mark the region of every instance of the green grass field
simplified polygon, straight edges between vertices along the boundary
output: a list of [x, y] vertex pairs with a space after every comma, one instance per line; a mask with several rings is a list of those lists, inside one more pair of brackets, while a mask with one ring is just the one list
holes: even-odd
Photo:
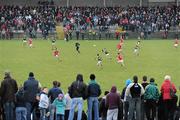
[[[56, 42], [57, 47], [60, 49], [61, 53], [60, 57], [63, 61], [59, 62], [53, 57], [51, 47], [51, 42], [42, 40], [33, 40], [34, 48], [22, 47], [22, 40], [13, 40], [9, 41], [1, 40], [0, 43], [0, 79], [2, 80], [4, 76], [4, 71], [9, 70], [12, 74], [13, 78], [17, 80], [19, 85], [23, 83], [27, 79], [29, 71], [33, 71], [35, 73], [35, 77], [41, 82], [42, 86], [46, 86], [50, 88], [53, 80], [57, 80], [61, 82], [61, 86], [64, 91], [67, 91], [67, 87], [74, 81], [78, 73], [82, 73], [84, 77], [84, 80], [87, 84], [89, 80], [89, 74], [94, 73], [103, 90], [109, 90], [112, 85], [116, 85], [119, 91], [121, 91], [125, 83], [125, 80], [134, 76], [132, 75], [138, 75], [140, 83], [143, 75], [147, 75], [149, 77], [154, 77], [159, 87], [162, 84], [164, 76], [168, 73], [172, 78], [172, 80], [175, 84], [177, 88], [180, 84], [179, 80], [180, 72], [180, 48], [176, 49], [173, 46], [174, 41], [170, 40], [145, 40], [141, 42], [140, 56], [135, 56], [133, 53], [133, 49], [135, 45], [137, 40], [129, 40], [125, 41], [123, 49], [123, 53], [124, 57], [125, 67], [121, 67], [116, 61], [116, 57], [117, 53], [116, 46], [119, 41], [112, 40], [108, 41], [79, 41], [81, 54], [78, 54], [75, 50], [74, 45], [76, 41], [65, 42], [60, 40]], [[95, 60], [97, 52], [102, 54], [103, 60], [103, 68], [99, 69], [96, 65], [97, 61]], [[112, 60], [108, 60], [101, 52], [101, 48], [107, 48], [112, 56]], [[96, 44], [96, 47], [92, 46]]]

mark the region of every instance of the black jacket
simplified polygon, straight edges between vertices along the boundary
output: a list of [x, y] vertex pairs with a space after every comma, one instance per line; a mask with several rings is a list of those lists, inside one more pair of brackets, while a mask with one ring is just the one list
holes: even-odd
[[84, 82], [83, 84], [83, 81], [75, 80], [77, 81], [75, 81], [71, 84], [69, 93], [71, 98], [83, 97], [81, 98], [85, 99], [87, 98], [87, 86]]
[[17, 80], [12, 79], [9, 75], [9, 77], [5, 77], [3, 81], [1, 83], [0, 93], [1, 97], [3, 103], [8, 102], [14, 102], [15, 100], [15, 93], [17, 92], [18, 88], [16, 81]]
[[16, 105], [15, 103], [16, 107], [26, 107], [26, 103], [24, 93], [24, 89], [23, 88], [19, 89], [19, 91], [15, 94], [16, 96]]

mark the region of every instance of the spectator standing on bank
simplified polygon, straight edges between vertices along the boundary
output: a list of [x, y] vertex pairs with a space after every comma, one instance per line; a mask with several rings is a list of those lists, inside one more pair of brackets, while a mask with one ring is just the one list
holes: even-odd
[[[92, 120], [92, 119], [95, 120], [99, 120], [99, 103], [98, 98], [101, 94], [101, 90], [100, 86], [97, 82], [96, 80], [96, 76], [93, 74], [91, 74], [90, 77], [90, 81], [88, 87], [88, 120]], [[94, 113], [94, 119], [92, 117], [92, 110]]]
[[107, 109], [108, 107], [107, 116], [107, 120], [118, 120], [118, 109], [120, 105], [120, 96], [117, 92], [117, 90], [116, 86], [112, 86], [110, 93], [108, 94], [106, 98], [106, 103], [105, 101], [106, 105]]
[[53, 81], [53, 87], [49, 90], [48, 95], [48, 96], [50, 99], [50, 103], [54, 103], [52, 102], [57, 98], [60, 93], [63, 93], [60, 87], [61, 84], [57, 81]]
[[22, 86], [21, 89], [20, 87], [18, 91], [15, 95], [16, 99], [16, 105], [15, 103], [16, 109], [15, 111], [16, 115], [16, 120], [27, 120], [27, 112], [25, 98], [24, 93], [24, 89]]
[[[131, 79], [126, 80], [126, 84], [125, 84], [125, 87], [123, 89], [121, 94], [121, 99], [124, 101], [123, 108], [124, 108], [124, 120], [127, 120], [128, 119], [129, 100], [130, 100], [130, 96], [127, 96], [125, 97], [125, 91], [126, 91], [126, 89], [129, 84], [132, 83]], [[126, 99], [125, 99], [126, 98]]]
[[5, 118], [7, 120], [11, 120], [15, 119], [14, 113], [15, 107], [15, 93], [17, 92], [18, 88], [16, 81], [17, 80], [15, 80], [11, 77], [10, 72], [5, 72], [5, 75], [4, 79], [1, 83], [0, 94], [2, 101], [4, 110]]
[[139, 77], [135, 76], [133, 78], [133, 83], [132, 83], [128, 85], [125, 93], [125, 97], [130, 96], [131, 96], [129, 104], [129, 113], [128, 120], [133, 120], [134, 111], [136, 111], [136, 118], [137, 120], [141, 120], [141, 97], [144, 93], [144, 89], [141, 84], [138, 83], [138, 78]]
[[65, 111], [65, 115], [64, 119], [67, 120], [68, 120], [70, 110], [71, 106], [72, 99], [71, 98], [69, 94], [69, 91], [70, 87], [68, 87], [68, 91], [65, 95], [64, 97], [66, 101]]
[[39, 93], [40, 89], [39, 90], [40, 86], [39, 82], [35, 79], [34, 74], [35, 73], [31, 72], [30, 71], [28, 80], [25, 81], [24, 84], [25, 97], [27, 112], [27, 120], [31, 120], [31, 114], [33, 111], [35, 106], [36, 98], [37, 93]]
[[83, 81], [83, 76], [82, 74], [78, 74], [76, 78], [76, 81], [73, 82], [70, 87], [70, 97], [72, 98], [71, 107], [68, 120], [73, 120], [74, 118], [74, 114], [76, 106], [78, 110], [77, 120], [81, 120], [82, 116], [83, 106], [83, 99], [86, 99], [87, 97], [87, 86]]
[[100, 102], [99, 109], [100, 109], [99, 112], [100, 116], [102, 120], [106, 120], [107, 116], [107, 111], [108, 109], [105, 104], [107, 93], [108, 95], [109, 91], [105, 91], [104, 94], [104, 95], [101, 100]]
[[66, 101], [63, 94], [61, 94], [63, 93], [59, 94], [57, 98], [54, 100], [53, 104], [56, 108], [56, 120], [64, 120], [65, 111]]
[[173, 117], [175, 109], [174, 107], [173, 100], [174, 99], [172, 95], [171, 97], [171, 92], [174, 92], [174, 94], [176, 93], [176, 89], [175, 85], [171, 82], [171, 77], [168, 75], [166, 75], [164, 79], [165, 79], [161, 87], [161, 92], [163, 100], [164, 109], [164, 113], [165, 117], [164, 115], [164, 120], [173, 120]]
[[[145, 105], [144, 100], [144, 96], [142, 94], [141, 101], [142, 99], [141, 106], [141, 118], [142, 120], [145, 119], [145, 108], [144, 103]], [[141, 84], [145, 90], [146, 86], [150, 83], [147, 82], [147, 76], [143, 76], [142, 80], [142, 84]]]
[[156, 117], [156, 109], [160, 94], [159, 95], [159, 91], [156, 85], [155, 86], [155, 82], [154, 78], [151, 78], [150, 80], [150, 84], [148, 85], [147, 86], [145, 90], [144, 96], [145, 108], [147, 120], [154, 120]]
[[46, 120], [47, 118], [47, 113], [49, 105], [48, 90], [48, 89], [49, 88], [45, 87], [41, 90], [43, 91], [40, 93], [39, 105], [40, 115], [40, 120]]
[[57, 81], [53, 81], [53, 88], [50, 89], [48, 93], [48, 96], [50, 100], [49, 110], [50, 112], [50, 117], [49, 118], [50, 120], [54, 120], [55, 108], [56, 107], [52, 104], [55, 99], [57, 98], [60, 93], [63, 93], [60, 87], [61, 84]]

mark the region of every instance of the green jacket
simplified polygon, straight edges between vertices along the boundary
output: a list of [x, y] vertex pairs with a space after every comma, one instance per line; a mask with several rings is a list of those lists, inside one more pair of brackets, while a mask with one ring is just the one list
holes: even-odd
[[159, 95], [160, 97], [159, 91], [157, 87], [154, 83], [150, 83], [145, 89], [144, 98], [145, 100], [152, 99], [157, 101], [158, 99], [159, 101]]
[[66, 100], [64, 98], [61, 100], [60, 100], [57, 98], [56, 98], [53, 103], [54, 106], [55, 104], [56, 110], [56, 114], [59, 114], [64, 115], [65, 113]]

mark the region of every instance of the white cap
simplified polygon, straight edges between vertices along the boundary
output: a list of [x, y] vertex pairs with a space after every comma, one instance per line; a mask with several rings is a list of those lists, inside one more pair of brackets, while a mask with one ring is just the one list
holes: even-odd
[[171, 76], [167, 75], [163, 78], [166, 80], [171, 80]]

